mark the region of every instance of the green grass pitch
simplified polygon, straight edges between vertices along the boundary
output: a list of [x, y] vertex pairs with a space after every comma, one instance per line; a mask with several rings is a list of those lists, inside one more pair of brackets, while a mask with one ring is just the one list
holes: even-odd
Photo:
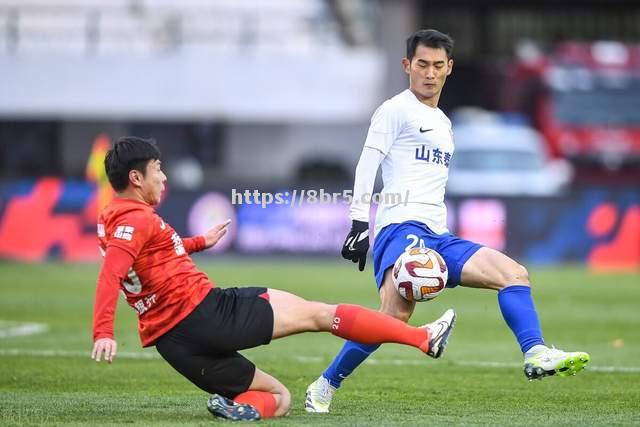
[[[384, 346], [341, 387], [329, 415], [306, 414], [302, 408], [305, 388], [324, 370], [343, 342], [330, 334], [305, 334], [276, 341], [270, 345], [245, 352], [259, 367], [279, 378], [293, 393], [292, 411], [288, 418], [261, 422], [266, 425], [520, 425], [639, 425], [640, 417], [640, 274], [590, 274], [581, 267], [531, 269], [535, 297], [546, 341], [563, 349], [587, 351], [591, 354], [591, 365], [577, 376], [566, 378], [551, 377], [538, 382], [525, 381], [518, 346], [501, 318], [494, 292], [466, 289], [449, 290], [432, 302], [419, 304], [411, 323], [424, 324], [450, 306], [457, 310], [459, 320], [443, 359], [433, 361], [415, 350], [392, 344]], [[97, 265], [27, 264], [0, 263], [0, 426], [21, 425], [207, 425], [218, 422], [209, 416], [205, 408], [206, 394], [185, 380], [158, 357], [154, 349], [140, 349], [134, 312], [121, 300], [115, 325], [120, 355], [112, 365], [93, 362], [89, 357], [91, 345], [91, 317]], [[336, 260], [235, 258], [198, 259], [200, 265], [220, 286], [261, 284], [294, 292], [307, 298], [331, 302], [359, 303], [376, 309], [378, 301], [369, 264], [365, 273], [359, 273], [354, 265]], [[26, 323], [46, 325], [47, 332], [12, 337], [9, 332]]]

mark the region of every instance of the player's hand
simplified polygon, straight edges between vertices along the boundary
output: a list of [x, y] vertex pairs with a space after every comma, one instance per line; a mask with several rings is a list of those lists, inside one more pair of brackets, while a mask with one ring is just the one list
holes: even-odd
[[363, 221], [353, 220], [351, 230], [347, 236], [341, 252], [343, 258], [350, 260], [354, 263], [359, 262], [358, 269], [363, 272], [366, 262], [367, 254], [369, 246], [369, 238], [368, 223]]
[[104, 352], [104, 359], [111, 364], [116, 354], [117, 349], [117, 345], [116, 341], [110, 338], [100, 338], [95, 341], [91, 356], [96, 362], [100, 362]]
[[227, 233], [228, 227], [232, 220], [228, 219], [223, 222], [215, 226], [204, 234], [205, 244], [205, 249], [208, 249], [212, 247]]

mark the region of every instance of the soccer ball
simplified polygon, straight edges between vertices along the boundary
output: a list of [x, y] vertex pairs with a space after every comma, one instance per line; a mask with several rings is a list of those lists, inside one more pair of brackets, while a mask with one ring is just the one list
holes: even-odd
[[396, 261], [392, 272], [392, 276], [394, 284], [400, 295], [408, 301], [414, 301], [418, 302], [430, 300], [439, 295], [445, 288], [448, 277], [448, 270], [446, 264], [441, 256], [436, 251], [426, 248], [413, 248], [403, 253]]

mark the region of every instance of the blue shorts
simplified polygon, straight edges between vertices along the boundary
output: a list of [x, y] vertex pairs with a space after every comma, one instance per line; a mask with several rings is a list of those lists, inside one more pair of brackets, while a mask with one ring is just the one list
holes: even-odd
[[391, 224], [383, 228], [375, 239], [373, 249], [374, 274], [378, 289], [382, 286], [385, 271], [394, 265], [399, 256], [406, 250], [413, 247], [424, 247], [432, 249], [439, 253], [444, 259], [448, 268], [448, 276], [447, 287], [456, 287], [460, 282], [462, 268], [467, 261], [482, 245], [458, 237], [450, 233], [436, 234], [423, 223], [416, 221], [408, 221], [398, 224]]

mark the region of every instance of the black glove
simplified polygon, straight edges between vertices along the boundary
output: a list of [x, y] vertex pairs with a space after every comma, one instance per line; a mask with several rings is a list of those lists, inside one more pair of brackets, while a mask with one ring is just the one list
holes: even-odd
[[354, 263], [359, 262], [358, 269], [363, 272], [365, 266], [369, 244], [369, 238], [368, 223], [363, 221], [353, 220], [351, 230], [345, 240], [341, 253], [343, 258], [350, 260]]

